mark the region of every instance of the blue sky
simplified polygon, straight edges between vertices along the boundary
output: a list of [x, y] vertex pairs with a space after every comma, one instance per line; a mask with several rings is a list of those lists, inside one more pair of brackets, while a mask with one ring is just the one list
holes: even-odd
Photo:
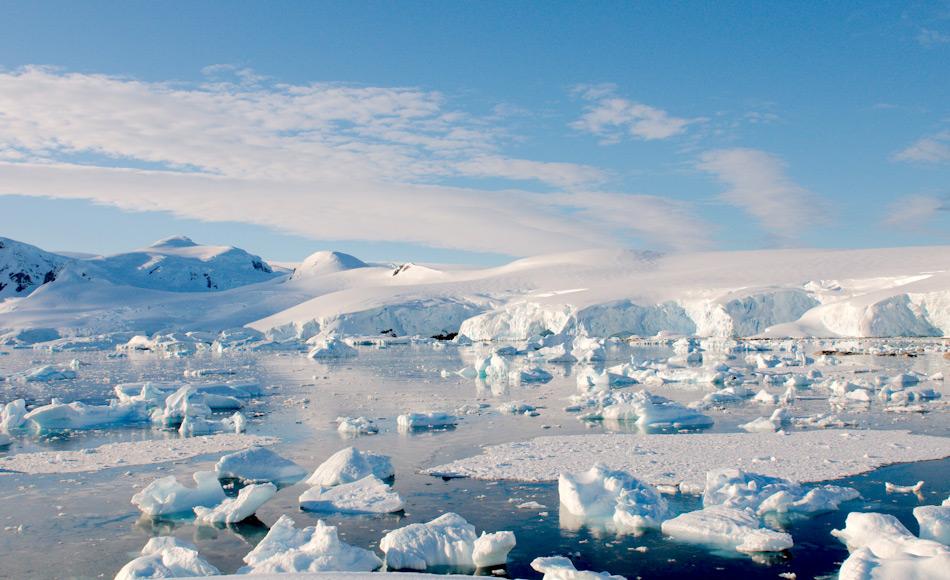
[[0, 213], [4, 235], [52, 249], [116, 253], [170, 234], [186, 234], [202, 242], [235, 244], [276, 260], [296, 260], [319, 248], [336, 248], [373, 260], [497, 263], [514, 256], [606, 245], [683, 250], [783, 247], [862, 247], [950, 243], [950, 2], [805, 3], [745, 2], [694, 3], [354, 2], [2, 2], [0, 24]]

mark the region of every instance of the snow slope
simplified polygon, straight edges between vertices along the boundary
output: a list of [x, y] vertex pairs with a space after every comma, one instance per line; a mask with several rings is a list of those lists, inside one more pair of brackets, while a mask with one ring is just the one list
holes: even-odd
[[219, 330], [246, 325], [279, 342], [306, 340], [319, 334], [364, 335], [434, 335], [458, 332], [474, 340], [525, 340], [540, 334], [610, 336], [673, 334], [722, 337], [783, 336], [855, 337], [868, 336], [950, 336], [950, 246], [861, 250], [777, 250], [664, 254], [623, 250], [589, 250], [521, 259], [499, 267], [478, 269], [406, 264], [396, 267], [366, 263], [339, 252], [318, 252], [305, 259], [291, 275], [275, 272], [257, 257], [233, 248], [198, 246], [186, 238], [171, 238], [137, 252], [75, 262], [51, 283], [22, 299], [0, 304], [0, 329], [52, 328], [64, 335], [84, 335], [120, 331]]
[[6, 238], [0, 236], [0, 300], [10, 297], [26, 296], [41, 285], [54, 281], [62, 268], [73, 260], [66, 257], [44, 251], [34, 246]]

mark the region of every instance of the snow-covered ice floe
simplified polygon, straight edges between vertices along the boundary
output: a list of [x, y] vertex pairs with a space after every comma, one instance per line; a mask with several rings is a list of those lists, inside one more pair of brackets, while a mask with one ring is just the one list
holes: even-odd
[[373, 552], [347, 544], [339, 540], [336, 527], [327, 525], [322, 521], [318, 521], [316, 525], [300, 529], [295, 528], [293, 520], [288, 515], [282, 515], [253, 550], [244, 557], [244, 561], [247, 565], [240, 572], [253, 575], [337, 571], [371, 572], [380, 568], [383, 563]]
[[394, 470], [390, 458], [386, 456], [369, 452], [362, 452], [353, 447], [348, 447], [333, 454], [326, 460], [308, 477], [306, 482], [311, 485], [329, 487], [357, 481], [369, 476], [374, 476], [380, 479], [388, 479], [394, 477]]
[[180, 578], [216, 576], [220, 573], [218, 569], [209, 563], [198, 554], [197, 549], [193, 544], [175, 537], [164, 536], [150, 538], [141, 551], [141, 555], [123, 566], [115, 577], [115, 580], [139, 580], [161, 578]]
[[847, 545], [850, 555], [841, 566], [838, 576], [841, 580], [864, 580], [895, 579], [940, 580], [945, 579], [950, 569], [950, 547], [940, 542], [916, 537], [894, 516], [885, 514], [852, 512], [847, 517], [844, 529], [831, 531], [833, 535]]
[[749, 473], [733, 468], [725, 468], [707, 472], [702, 504], [706, 507], [719, 505], [732, 508], [747, 510], [757, 515], [790, 513], [811, 514], [837, 510], [841, 503], [861, 497], [859, 492], [853, 488], [833, 485], [818, 486], [807, 490], [799, 483], [780, 478]]
[[443, 428], [451, 427], [456, 425], [458, 421], [457, 417], [451, 414], [443, 412], [431, 412], [425, 413], [411, 412], [397, 416], [397, 425], [400, 430], [417, 430]]
[[78, 401], [66, 404], [54, 400], [51, 404], [34, 408], [22, 418], [41, 432], [64, 430], [80, 430], [127, 423], [134, 423], [148, 421], [144, 404], [113, 402], [107, 405], [88, 405]]
[[197, 505], [193, 509], [197, 522], [208, 524], [231, 524], [240, 522], [254, 515], [258, 508], [275, 496], [277, 492], [277, 487], [270, 483], [248, 485], [242, 488], [236, 497], [226, 499], [212, 508]]
[[298, 482], [306, 476], [306, 471], [294, 462], [285, 458], [265, 447], [253, 447], [221, 457], [215, 466], [215, 472], [220, 479], [238, 479], [249, 483], [270, 482], [280, 486], [291, 485]]
[[207, 436], [177, 439], [166, 439], [111, 443], [88, 449], [73, 451], [48, 451], [16, 454], [0, 457], [0, 476], [5, 472], [15, 472], [31, 474], [57, 474], [96, 471], [112, 468], [154, 464], [182, 460], [198, 456], [225, 452], [254, 446], [271, 445], [277, 442], [276, 438], [251, 435], [229, 434], [219, 434]]
[[622, 576], [612, 575], [607, 572], [596, 573], [596, 572], [577, 570], [572, 562], [569, 558], [561, 556], [535, 558], [531, 563], [531, 567], [536, 571], [543, 574], [543, 580], [627, 580]]
[[939, 506], [933, 505], [915, 507], [913, 511], [914, 516], [918, 522], [920, 530], [919, 535], [922, 539], [934, 540], [950, 546], [950, 497]]
[[429, 522], [411, 524], [388, 533], [381, 540], [379, 546], [384, 553], [387, 568], [395, 570], [426, 570], [431, 567], [448, 566], [459, 568], [473, 568], [499, 566], [506, 562], [508, 553], [515, 545], [514, 533], [508, 532], [484, 533], [479, 537], [473, 526], [456, 513], [446, 513]]
[[686, 428], [697, 429], [711, 426], [714, 422], [711, 418], [676, 402], [643, 390], [638, 391], [614, 390], [599, 390], [571, 397], [571, 402], [582, 409], [591, 409], [578, 416], [582, 419], [590, 421], [597, 420], [632, 423], [643, 429], [673, 428], [678, 429]]
[[359, 417], [338, 417], [336, 421], [338, 425], [337, 431], [344, 436], [371, 435], [378, 433], [379, 430], [372, 420], [366, 417], [361, 416]]
[[404, 503], [400, 496], [386, 483], [374, 475], [369, 475], [359, 480], [331, 487], [317, 485], [302, 493], [299, 497], [300, 508], [306, 511], [333, 513], [369, 514], [374, 513], [381, 514], [397, 512], [403, 509]]
[[619, 531], [637, 533], [645, 529], [658, 527], [667, 514], [668, 508], [667, 503], [655, 488], [638, 480], [626, 472], [611, 470], [599, 463], [588, 471], [576, 474], [562, 473], [557, 481], [563, 523], [565, 512], [586, 525], [600, 525], [612, 527]]
[[330, 336], [316, 341], [307, 356], [313, 359], [334, 359], [354, 357], [358, 355], [358, 350], [347, 344], [343, 340]]
[[201, 471], [193, 474], [196, 487], [189, 487], [181, 484], [173, 474], [153, 481], [132, 497], [131, 503], [148, 516], [166, 516], [186, 514], [191, 514], [196, 507], [213, 507], [225, 501], [226, 497], [215, 472]]
[[663, 533], [681, 541], [700, 543], [749, 553], [781, 551], [792, 547], [793, 541], [790, 534], [769, 529], [762, 526], [758, 518], [747, 510], [732, 508], [720, 504], [691, 512], [685, 513], [663, 522], [661, 528]]
[[896, 430], [836, 430], [781, 433], [702, 433], [683, 435], [599, 434], [541, 437], [528, 441], [486, 447], [481, 454], [428, 469], [424, 472], [436, 476], [529, 481], [555, 481], [560, 474], [585, 471], [594, 463], [602, 463], [612, 469], [635, 473], [640, 480], [655, 485], [679, 485], [681, 490], [698, 493], [705, 488], [706, 473], [728, 464], [755, 473], [801, 482], [825, 481], [863, 473], [888, 464], [939, 459], [950, 456], [950, 438], [914, 434]]

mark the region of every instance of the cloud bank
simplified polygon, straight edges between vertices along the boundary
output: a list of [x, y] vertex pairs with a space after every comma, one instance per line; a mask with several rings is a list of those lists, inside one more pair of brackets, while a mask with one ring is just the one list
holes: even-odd
[[[459, 249], [521, 255], [642, 241], [657, 248], [689, 249], [708, 245], [709, 226], [683, 203], [661, 197], [599, 191], [606, 174], [597, 168], [580, 164], [512, 158], [503, 153], [510, 136], [489, 120], [449, 108], [443, 94], [411, 88], [354, 86], [328, 83], [297, 85], [272, 83], [248, 70], [230, 71], [227, 67], [208, 70], [214, 77], [202, 84], [149, 82], [105, 75], [68, 73], [33, 67], [0, 75], [0, 193], [86, 199], [132, 211], [166, 211], [182, 217], [259, 224], [316, 239], [396, 241]], [[671, 132], [680, 120], [641, 111], [636, 130], [655, 139]], [[531, 183], [545, 191], [528, 191], [515, 186], [502, 190], [452, 186], [452, 181], [488, 178]]]

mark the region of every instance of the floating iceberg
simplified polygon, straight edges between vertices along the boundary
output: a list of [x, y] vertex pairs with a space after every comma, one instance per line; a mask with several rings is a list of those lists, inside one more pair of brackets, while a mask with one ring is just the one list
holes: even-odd
[[161, 478], [152, 482], [133, 496], [131, 502], [143, 513], [150, 516], [164, 516], [191, 513], [196, 506], [213, 507], [224, 501], [226, 497], [215, 472], [197, 472], [192, 476], [197, 485], [193, 489], [180, 484], [173, 475]]
[[950, 497], [939, 506], [919, 506], [914, 508], [913, 514], [919, 524], [920, 531], [919, 535], [921, 539], [934, 540], [950, 546]]
[[27, 414], [25, 399], [18, 399], [4, 405], [0, 404], [0, 433], [9, 433], [22, 427], [25, 422], [25, 418]]
[[569, 558], [561, 556], [555, 556], [551, 557], [543, 557], [534, 559], [531, 563], [531, 567], [538, 572], [543, 574], [542, 580], [626, 580], [624, 576], [612, 575], [606, 572], [597, 573], [588, 571], [581, 571], [577, 570]]
[[306, 511], [348, 513], [393, 513], [403, 509], [404, 503], [398, 494], [390, 486], [374, 475], [369, 475], [359, 480], [341, 484], [333, 487], [315, 486], [304, 492], [299, 497], [300, 508]]
[[313, 359], [330, 359], [345, 358], [357, 356], [358, 351], [341, 340], [332, 336], [321, 339], [315, 343], [313, 347], [309, 352], [307, 356]]
[[806, 514], [837, 510], [842, 502], [860, 497], [859, 492], [853, 488], [830, 485], [819, 486], [807, 491], [800, 484], [783, 479], [745, 472], [734, 468], [725, 468], [707, 472], [703, 498], [703, 507], [721, 506], [738, 509], [744, 509], [757, 514], [796, 512]]
[[300, 529], [295, 529], [293, 520], [286, 515], [282, 515], [256, 547], [244, 557], [244, 562], [248, 565], [239, 571], [248, 574], [271, 574], [336, 571], [369, 572], [376, 570], [382, 566], [382, 561], [370, 551], [344, 543], [339, 540], [336, 527], [327, 525], [322, 521], [318, 521], [316, 525]]
[[644, 529], [658, 527], [668, 511], [667, 503], [655, 488], [638, 480], [626, 472], [610, 470], [600, 463], [587, 472], [576, 474], [563, 474], [559, 477], [558, 486], [561, 508], [587, 523], [597, 525], [610, 525], [620, 531], [638, 532]]
[[633, 422], [642, 428], [660, 428], [664, 427], [683, 428], [702, 428], [711, 426], [714, 422], [711, 418], [671, 400], [652, 394], [644, 389], [636, 392], [609, 390], [611, 391], [597, 391], [571, 398], [574, 403], [594, 410], [580, 416], [586, 420], [599, 420], [625, 422]]
[[394, 476], [394, 470], [389, 457], [369, 452], [362, 452], [353, 447], [348, 447], [335, 453], [320, 465], [307, 480], [309, 485], [329, 487], [357, 481], [371, 475], [381, 479], [388, 479]]
[[701, 510], [685, 513], [662, 523], [661, 528], [663, 533], [681, 541], [699, 543], [748, 553], [782, 551], [791, 548], [793, 544], [791, 535], [762, 527], [757, 517], [749, 511], [727, 507], [723, 505], [715, 505]]
[[199, 556], [197, 549], [194, 545], [174, 537], [152, 537], [141, 551], [141, 556], [127, 563], [115, 576], [115, 580], [131, 580], [165, 578], [180, 578], [214, 576], [221, 574], [218, 569]]
[[51, 365], [45, 365], [24, 371], [19, 377], [26, 382], [45, 382], [62, 380], [75, 379], [77, 374], [74, 370], [58, 367]]
[[361, 416], [359, 417], [339, 417], [335, 420], [338, 424], [338, 432], [346, 436], [369, 435], [376, 434], [379, 430], [372, 420], [365, 417]]
[[841, 566], [838, 576], [841, 580], [866, 580], [886, 578], [913, 578], [917, 580], [944, 579], [950, 566], [950, 547], [939, 542], [915, 537], [894, 516], [876, 513], [851, 512], [847, 517], [844, 529], [830, 532], [848, 547], [850, 555]]
[[40, 431], [49, 431], [73, 429], [77, 430], [98, 428], [102, 426], [146, 421], [147, 417], [144, 405], [132, 403], [120, 403], [114, 401], [108, 405], [87, 405], [78, 401], [67, 404], [56, 402], [33, 409], [23, 417], [24, 421], [31, 422]]
[[740, 428], [748, 432], [777, 432], [785, 425], [789, 423], [790, 419], [790, 414], [786, 408], [779, 408], [774, 410], [772, 414], [768, 418], [760, 417], [749, 422], [739, 425]]
[[197, 522], [208, 524], [231, 524], [240, 522], [254, 515], [258, 508], [275, 496], [278, 488], [272, 483], [263, 483], [247, 485], [240, 490], [236, 498], [226, 498], [223, 502], [212, 508], [200, 506], [193, 507]]
[[290, 485], [298, 482], [306, 476], [306, 471], [294, 462], [285, 458], [265, 447], [255, 447], [222, 456], [214, 467], [218, 478], [227, 479], [239, 479], [245, 482], [270, 482], [279, 486]]
[[443, 412], [431, 412], [427, 413], [409, 413], [397, 416], [397, 426], [402, 430], [428, 429], [450, 427], [456, 425], [458, 421], [456, 416]]
[[165, 398], [163, 407], [153, 409], [151, 416], [153, 423], [165, 427], [179, 427], [187, 416], [194, 417], [206, 417], [212, 413], [210, 407], [203, 402], [203, 398], [192, 385], [185, 385]]
[[[484, 535], [480, 538], [476, 535], [475, 528], [459, 515], [449, 512], [427, 523], [411, 524], [388, 533], [381, 540], [379, 546], [384, 553], [387, 568], [395, 570], [411, 569], [424, 571], [430, 567], [445, 566], [460, 568], [474, 568], [480, 566], [495, 566], [504, 564], [508, 553], [515, 544], [513, 534], [506, 532]], [[479, 553], [479, 563], [473, 559], [477, 548]]]

